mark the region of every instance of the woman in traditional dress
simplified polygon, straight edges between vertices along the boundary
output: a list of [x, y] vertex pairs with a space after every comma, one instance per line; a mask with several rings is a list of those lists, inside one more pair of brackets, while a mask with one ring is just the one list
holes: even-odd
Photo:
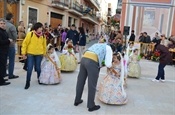
[[99, 87], [98, 98], [103, 102], [107, 104], [112, 104], [119, 105], [126, 104], [127, 102], [127, 97], [126, 93], [124, 89], [124, 70], [123, 59], [120, 53], [116, 54], [114, 54], [113, 57], [113, 65], [112, 69], [110, 69], [107, 71], [108, 75], [104, 78]]
[[76, 70], [77, 66], [77, 57], [76, 59], [73, 47], [73, 44], [71, 39], [67, 39], [66, 42], [66, 43], [63, 49], [62, 53], [59, 58], [60, 58], [61, 66], [61, 70], [64, 71], [72, 71]]
[[57, 84], [61, 82], [60, 72], [61, 66], [60, 62], [55, 50], [54, 49], [54, 48], [50, 43], [47, 48], [48, 48], [47, 54], [46, 55], [44, 59], [43, 58], [43, 63], [41, 65], [41, 74], [39, 78], [41, 84]]
[[141, 74], [141, 68], [139, 63], [140, 57], [138, 54], [138, 49], [135, 49], [133, 52], [133, 54], [130, 58], [129, 64], [128, 67], [128, 77], [131, 77], [140, 78]]

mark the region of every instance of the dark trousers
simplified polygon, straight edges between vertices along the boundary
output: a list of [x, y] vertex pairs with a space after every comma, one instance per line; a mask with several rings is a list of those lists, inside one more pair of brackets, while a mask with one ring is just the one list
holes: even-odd
[[7, 59], [8, 53], [0, 53], [0, 84], [4, 83], [5, 81], [4, 82], [4, 78], [6, 75], [6, 71]]
[[88, 100], [87, 107], [90, 108], [94, 107], [95, 105], [94, 98], [95, 100], [96, 88], [100, 70], [99, 68], [99, 64], [96, 62], [90, 59], [86, 58], [83, 57], [81, 60], [80, 71], [78, 75], [77, 83], [76, 88], [76, 93], [75, 102], [80, 102], [80, 100], [81, 100], [84, 87], [87, 77], [88, 77]]
[[166, 64], [159, 63], [158, 69], [158, 73], [156, 78], [157, 80], [161, 79], [164, 80], [165, 78], [164, 67], [165, 69]]
[[61, 42], [61, 51], [62, 51], [65, 44], [64, 42]]
[[33, 68], [34, 65], [37, 73], [38, 80], [41, 72], [41, 63], [43, 56], [41, 55], [27, 55], [27, 81], [30, 81], [31, 80], [31, 76]]

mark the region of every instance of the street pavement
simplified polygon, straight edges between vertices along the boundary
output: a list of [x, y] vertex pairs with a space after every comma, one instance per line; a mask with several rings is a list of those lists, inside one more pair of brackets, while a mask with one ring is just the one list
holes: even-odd
[[[153, 82], [150, 80], [156, 77], [158, 64], [159, 63], [145, 60], [141, 60], [140, 63], [142, 71], [142, 75], [140, 79], [128, 78], [127, 81], [127, 86], [126, 91], [129, 100], [127, 104], [122, 106], [108, 105], [101, 102], [96, 98], [95, 100], [96, 104], [102, 105], [100, 110], [92, 112], [89, 112], [87, 108], [87, 93], [88, 91], [87, 84], [85, 85], [84, 92], [82, 98], [84, 102], [78, 106], [73, 105], [74, 101], [75, 93], [76, 82], [79, 69], [79, 65], [76, 71], [72, 72], [65, 73], [61, 73], [62, 79], [62, 83], [58, 85], [38, 85], [37, 80], [36, 73], [33, 72], [31, 83], [31, 87], [27, 90], [24, 90], [25, 83], [26, 79], [26, 72], [22, 68], [23, 64], [16, 62], [15, 69], [15, 74], [20, 76], [18, 79], [8, 80], [12, 83], [8, 86], [0, 86], [0, 115], [127, 115], [125, 114], [132, 115], [175, 115], [175, 67], [170, 65], [166, 66], [165, 70], [166, 76], [166, 83], [161, 83]], [[103, 67], [100, 72], [98, 83], [103, 80], [106, 74], [106, 69], [107, 68]], [[90, 46], [95, 42], [93, 41], [87, 45]]]

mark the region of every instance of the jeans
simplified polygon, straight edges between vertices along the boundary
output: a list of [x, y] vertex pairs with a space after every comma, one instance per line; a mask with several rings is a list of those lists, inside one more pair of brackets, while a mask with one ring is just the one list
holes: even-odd
[[39, 79], [41, 71], [41, 63], [43, 56], [44, 55], [32, 55], [28, 54], [27, 57], [27, 81], [30, 81], [31, 79], [32, 72], [33, 70], [34, 65], [37, 73], [37, 78]]
[[9, 63], [8, 70], [9, 78], [13, 77], [14, 68], [15, 64], [15, 47], [9, 47], [8, 58], [9, 56]]
[[158, 69], [158, 73], [156, 79], [159, 80], [161, 78], [163, 81], [165, 79], [164, 75], [165, 77], [164, 69], [166, 65], [167, 64], [163, 64], [159, 63]]

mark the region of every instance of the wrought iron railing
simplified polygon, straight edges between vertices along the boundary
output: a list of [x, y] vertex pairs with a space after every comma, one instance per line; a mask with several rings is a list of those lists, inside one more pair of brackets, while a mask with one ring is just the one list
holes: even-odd
[[96, 4], [99, 8], [100, 6], [100, 5], [98, 1], [97, 0], [93, 0]]
[[52, 0], [53, 5], [54, 4], [58, 4], [59, 6], [59, 4], [67, 7], [69, 6], [69, 0]]
[[88, 13], [87, 15], [95, 21], [97, 22], [98, 20], [95, 14]]
[[77, 3], [73, 3], [71, 8], [79, 12], [79, 13], [83, 13], [83, 7]]

